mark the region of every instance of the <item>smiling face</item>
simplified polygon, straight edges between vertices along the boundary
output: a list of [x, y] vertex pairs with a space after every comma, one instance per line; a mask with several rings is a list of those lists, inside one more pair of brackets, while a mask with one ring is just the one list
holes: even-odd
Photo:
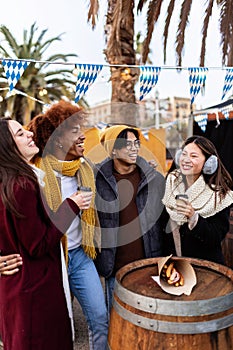
[[112, 153], [114, 157], [114, 164], [115, 168], [119, 170], [121, 168], [127, 169], [130, 171], [134, 169], [139, 151], [140, 146], [140, 142], [132, 132], [127, 132], [127, 139], [125, 139], [125, 146], [119, 149], [113, 149]]
[[188, 143], [184, 148], [181, 154], [179, 162], [180, 167], [182, 174], [193, 179], [193, 183], [200, 176], [205, 162], [206, 160], [204, 155], [199, 147], [194, 143]]
[[23, 128], [21, 124], [14, 120], [9, 120], [9, 128], [15, 142], [18, 148], [18, 149], [27, 162], [31, 162], [30, 161], [33, 157], [33, 156], [39, 152], [39, 148], [36, 146], [34, 141], [33, 140], [33, 133]]
[[58, 159], [63, 160], [69, 161], [83, 157], [84, 149], [84, 143], [85, 137], [83, 132], [81, 129], [79, 122], [74, 120], [68, 120], [70, 121], [66, 122], [64, 126], [60, 129], [59, 136], [57, 136], [57, 145], [55, 155]]

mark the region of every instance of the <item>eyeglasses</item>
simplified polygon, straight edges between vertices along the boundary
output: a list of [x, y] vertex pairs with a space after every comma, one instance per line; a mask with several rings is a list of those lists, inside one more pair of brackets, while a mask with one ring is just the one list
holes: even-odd
[[126, 140], [126, 144], [125, 146], [127, 150], [131, 150], [133, 147], [133, 146], [137, 149], [141, 148], [140, 147], [140, 140], [133, 140], [135, 141]]

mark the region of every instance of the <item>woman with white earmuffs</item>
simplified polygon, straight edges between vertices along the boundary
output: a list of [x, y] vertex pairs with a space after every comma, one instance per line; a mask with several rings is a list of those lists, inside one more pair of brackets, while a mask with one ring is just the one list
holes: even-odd
[[204, 137], [200, 136], [192, 136], [185, 141], [181, 149], [177, 151], [174, 161], [168, 173], [166, 181], [166, 187], [163, 202], [170, 219], [166, 229], [165, 240], [165, 250], [168, 254], [173, 253], [179, 256], [191, 257], [208, 260], [224, 264], [224, 260], [221, 247], [221, 243], [229, 229], [229, 218], [230, 208], [233, 202], [232, 181], [230, 174], [228, 173], [220, 159], [215, 147], [211, 141]]

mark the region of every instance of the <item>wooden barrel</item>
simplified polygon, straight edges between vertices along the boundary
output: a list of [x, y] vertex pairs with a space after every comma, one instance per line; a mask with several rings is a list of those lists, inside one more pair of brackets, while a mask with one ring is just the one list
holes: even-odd
[[230, 226], [229, 231], [226, 236], [222, 243], [222, 249], [224, 257], [225, 263], [228, 267], [233, 268], [233, 209], [232, 207], [230, 213], [229, 224]]
[[233, 349], [233, 270], [225, 266], [203, 260], [188, 258], [184, 258], [193, 265], [197, 278], [197, 283], [189, 296], [185, 295], [177, 296], [164, 292], [151, 277], [158, 274], [157, 258], [136, 261], [127, 265], [118, 271], [114, 291], [114, 299], [110, 319], [108, 345], [110, 350], [200, 350], [228, 350]]

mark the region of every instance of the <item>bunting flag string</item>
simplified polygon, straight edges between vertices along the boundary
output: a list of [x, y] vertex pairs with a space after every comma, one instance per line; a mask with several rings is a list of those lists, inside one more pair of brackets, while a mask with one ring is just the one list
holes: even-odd
[[204, 87], [206, 79], [206, 75], [208, 71], [208, 68], [205, 68], [199, 67], [197, 68], [188, 68], [189, 74], [190, 92], [191, 99], [191, 103], [192, 105], [195, 99], [195, 98], [202, 88]]
[[150, 92], [153, 87], [157, 84], [159, 75], [161, 70], [161, 67], [145, 66], [141, 66], [140, 69], [140, 101]]
[[[9, 86], [9, 93], [7, 97], [10, 97], [13, 91], [15, 86], [23, 74], [25, 70], [31, 62], [39, 64], [40, 63], [70, 65], [75, 66], [77, 73], [77, 78], [74, 101], [77, 103], [95, 81], [98, 75], [101, 71], [103, 67], [125, 67], [125, 65], [117, 64], [94, 64], [82, 63], [60, 62], [38, 61], [27, 59], [0, 58], [0, 62], [4, 69]], [[198, 93], [204, 88], [206, 79], [207, 72], [211, 69], [225, 70], [226, 71], [224, 84], [222, 94], [222, 99], [226, 96], [227, 92], [232, 88], [233, 82], [233, 67], [178, 67], [160, 67], [152, 66], [128, 65], [128, 67], [135, 67], [140, 68], [139, 86], [140, 86], [139, 96], [140, 102], [147, 95], [158, 82], [158, 79], [162, 69], [188, 70], [189, 74], [190, 92], [191, 105], [193, 103]], [[225, 113], [226, 119], [227, 117], [227, 113]]]
[[80, 99], [87, 91], [92, 84], [93, 84], [101, 70], [102, 70], [103, 65], [85, 64], [78, 64], [76, 65], [77, 73], [77, 81], [76, 85], [75, 102], [77, 103]]
[[227, 69], [226, 72], [224, 83], [222, 97], [223, 100], [226, 94], [232, 87], [233, 73], [233, 69], [231, 68], [229, 69]]
[[13, 60], [2, 60], [2, 65], [3, 65], [7, 80], [8, 80], [9, 87], [9, 91], [12, 91], [19, 80], [30, 63], [29, 61]]

